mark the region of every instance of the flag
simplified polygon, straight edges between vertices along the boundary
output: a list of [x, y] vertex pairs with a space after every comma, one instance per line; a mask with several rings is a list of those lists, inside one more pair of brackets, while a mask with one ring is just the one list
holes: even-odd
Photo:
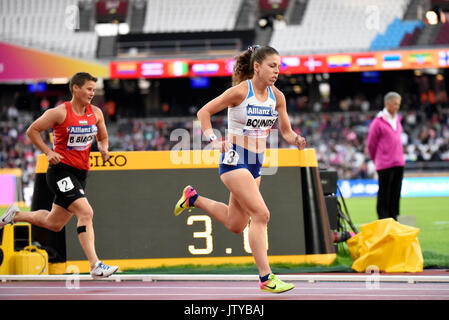
[[137, 66], [136, 63], [130, 62], [120, 62], [116, 64], [116, 70], [118, 74], [135, 74], [137, 70]]
[[163, 63], [159, 62], [145, 62], [147, 63], [142, 63], [141, 68], [141, 74], [144, 76], [159, 76], [163, 75], [164, 72]]
[[410, 63], [416, 65], [421, 65], [428, 64], [432, 62], [432, 57], [430, 53], [418, 53], [414, 54], [410, 54], [409, 59]]
[[439, 65], [442, 66], [449, 66], [449, 51], [439, 51], [439, 55], [438, 53], [439, 59]]
[[214, 75], [218, 73], [219, 71], [219, 64], [217, 63], [196, 63], [192, 64], [192, 72], [197, 75], [203, 75], [207, 74], [210, 75]]
[[292, 57], [288, 56], [286, 57], [282, 57], [281, 62], [281, 66], [283, 69], [289, 67], [298, 67], [300, 64], [300, 59], [299, 57], [291, 56]]
[[356, 60], [357, 65], [361, 67], [374, 66], [376, 65], [377, 61], [375, 57], [373, 56], [360, 56], [362, 57], [358, 57]]
[[344, 67], [348, 67], [351, 65], [352, 61], [352, 57], [349, 55], [331, 55], [327, 57], [327, 63], [330, 68]]
[[385, 54], [384, 53], [383, 58], [382, 66], [387, 69], [400, 68], [402, 67], [401, 55], [399, 54]]
[[177, 77], [182, 76], [187, 76], [188, 74], [188, 62], [184, 61], [172, 61], [174, 62], [170, 62], [168, 69], [169, 69], [169, 75]]

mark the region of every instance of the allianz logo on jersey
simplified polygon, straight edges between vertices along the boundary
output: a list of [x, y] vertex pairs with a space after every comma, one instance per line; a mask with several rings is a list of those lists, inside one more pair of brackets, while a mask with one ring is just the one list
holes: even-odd
[[273, 109], [272, 107], [268, 106], [260, 106], [248, 105], [247, 108], [247, 115], [250, 116], [269, 116], [276, 117], [278, 116], [278, 112], [274, 110]]
[[88, 134], [97, 133], [98, 130], [96, 125], [89, 125], [87, 126], [71, 126], [70, 129], [69, 133], [72, 134]]

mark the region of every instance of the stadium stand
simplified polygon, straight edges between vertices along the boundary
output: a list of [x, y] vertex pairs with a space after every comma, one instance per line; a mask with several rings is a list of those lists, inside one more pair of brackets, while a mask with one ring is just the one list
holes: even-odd
[[[264, 17], [255, 0], [130, 0], [126, 20], [130, 28], [130, 34], [107, 37], [98, 36], [94, 30], [95, 11], [94, 0], [0, 0], [0, 41], [86, 59], [102, 58], [117, 59], [129, 59], [147, 57], [152, 50], [165, 59], [176, 55], [214, 58], [217, 52], [228, 57], [254, 42], [271, 45], [284, 55], [349, 52], [444, 45], [449, 43], [449, 23], [424, 24], [423, 11], [430, 8], [429, 0], [290, 0], [285, 11], [278, 11], [272, 15], [284, 14], [284, 18], [279, 20], [272, 16], [264, 28], [258, 24], [258, 19]], [[285, 91], [294, 130], [306, 136], [310, 146], [316, 149], [320, 167], [338, 170], [340, 178], [371, 178], [376, 174], [365, 150], [365, 142], [368, 125], [380, 106], [379, 99], [371, 99], [367, 105], [356, 103], [358, 93], [350, 92], [331, 101], [329, 110], [325, 108], [326, 101], [316, 109], [310, 92], [299, 94]], [[111, 150], [170, 150], [178, 141], [171, 141], [170, 134], [175, 129], [187, 129], [193, 139], [200, 139], [199, 132], [194, 126], [194, 114], [200, 104], [183, 103], [153, 99], [157, 111], [150, 114], [131, 113], [135, 108], [143, 110], [146, 106], [136, 103], [139, 92], [126, 89], [137, 86], [137, 80], [131, 80], [121, 87], [120, 81], [104, 79], [104, 99], [114, 100], [117, 105], [116, 122], [107, 117]], [[430, 98], [431, 94], [405, 96], [401, 110], [404, 115], [404, 144], [408, 167], [420, 170], [436, 165], [449, 164], [449, 117], [447, 96]], [[23, 182], [25, 186], [33, 183], [35, 159], [39, 152], [32, 146], [25, 133], [27, 127], [41, 112], [40, 103], [44, 96], [30, 98], [29, 104], [13, 105], [0, 96], [1, 115], [0, 122], [0, 168], [18, 167], [24, 170]], [[76, 5], [80, 8], [79, 25], [75, 29], [66, 26], [67, 8]], [[178, 83], [151, 80], [151, 89], [159, 87], [171, 93]], [[224, 134], [227, 120], [223, 115], [213, 119], [215, 128]], [[370, 90], [381, 96], [386, 89], [372, 84]], [[292, 79], [279, 77], [278, 86], [286, 86]], [[304, 75], [304, 81], [318, 85], [313, 75]], [[173, 114], [162, 112], [166, 105], [177, 112]], [[280, 136], [279, 147], [289, 147]], [[189, 94], [207, 97], [204, 91]], [[15, 96], [14, 92], [3, 89], [6, 95]], [[402, 91], [412, 91], [408, 82]], [[52, 106], [63, 97], [53, 97]], [[164, 42], [171, 42], [171, 47], [163, 49]], [[339, 78], [332, 85], [345, 81]], [[188, 96], [185, 92], [177, 93], [181, 96]], [[426, 84], [430, 89], [435, 84]]]
[[[296, 113], [291, 116], [293, 129], [306, 137], [309, 146], [315, 148], [320, 168], [337, 171], [341, 179], [375, 178], [376, 174], [374, 166], [365, 149], [365, 144], [370, 122], [378, 111], [361, 112], [355, 111], [340, 112]], [[435, 112], [429, 112], [421, 106], [416, 109], [412, 107], [415, 102], [408, 102], [412, 104], [403, 106], [404, 128], [403, 141], [408, 170], [417, 171], [446, 168], [449, 163], [449, 113], [447, 108], [437, 107]], [[179, 136], [173, 133], [175, 129], [187, 130], [191, 146], [195, 146], [194, 141], [201, 141], [201, 134], [193, 116], [165, 117], [130, 118], [120, 117], [116, 123], [107, 119], [111, 151], [170, 150], [180, 143]], [[33, 147], [25, 133], [27, 127], [36, 116], [28, 112], [17, 112], [17, 108], [4, 106], [0, 123], [0, 147], [0, 168], [21, 168], [23, 172], [23, 186], [33, 185], [36, 156], [41, 153]], [[227, 126], [227, 116], [217, 116], [212, 119], [214, 128], [224, 134]], [[279, 134], [279, 144], [268, 147], [288, 148], [289, 146]], [[200, 145], [203, 149], [208, 142], [203, 141]], [[50, 143], [48, 136], [44, 136], [46, 143]]]
[[415, 27], [412, 33], [408, 32], [407, 31], [401, 41], [400, 46], [401, 47], [413, 46], [416, 42], [419, 31], [420, 33], [420, 29], [419, 27]]
[[392, 1], [384, 0], [368, 1], [346, 0], [337, 1], [315, 0], [308, 2], [301, 25], [288, 25], [281, 28], [275, 28], [271, 39], [270, 44], [286, 54], [305, 54], [331, 52], [366, 51], [379, 33], [384, 33], [391, 22], [396, 18], [402, 19], [410, 0], [402, 0]]
[[370, 50], [383, 50], [394, 49], [400, 46], [403, 40], [407, 34], [411, 34], [419, 32], [419, 29], [423, 27], [423, 22], [419, 21], [402, 21], [396, 17], [383, 34], [378, 34], [372, 42], [370, 46]]
[[[248, 0], [214, 1], [200, 0], [187, 1], [171, 0], [150, 0], [143, 3], [133, 2], [131, 6], [131, 17], [135, 18], [144, 11], [144, 16], [139, 16], [143, 21], [141, 29], [139, 23], [128, 21], [131, 30], [130, 34], [120, 35], [116, 38], [116, 43], [110, 43], [109, 48], [115, 47], [116, 56], [123, 59], [146, 56], [157, 56], [162, 58], [175, 55], [196, 55], [194, 54], [230, 56], [234, 55], [244, 47], [254, 42], [254, 24], [250, 17], [254, 14], [254, 3]], [[105, 54], [106, 49], [99, 47], [99, 57], [109, 57], [111, 50]], [[140, 5], [140, 9], [135, 8]]]
[[3, 41], [23, 46], [52, 52], [74, 57], [86, 59], [94, 59], [96, 56], [96, 51], [98, 35], [93, 31], [87, 31], [83, 32], [76, 30], [79, 26], [75, 24], [71, 24], [67, 17], [68, 12], [66, 10], [77, 7], [78, 0], [62, 0], [58, 1], [44, 0], [2, 0], [0, 3], [0, 37]]
[[219, 0], [192, 0], [188, 1], [170, 0], [149, 0], [147, 4], [145, 21], [143, 29], [143, 33], [182, 32], [213, 31], [220, 31], [233, 30], [236, 22], [237, 14], [243, 0], [229, 0], [225, 1]]
[[449, 23], [444, 23], [446, 24], [443, 24], [439, 30], [439, 31], [434, 42], [433, 43], [434, 45], [438, 45], [445, 44], [449, 43]]
[[[129, 52], [153, 51], [161, 55], [206, 53], [224, 49], [223, 54], [235, 53], [253, 42], [271, 45], [284, 54], [302, 54], [393, 49], [401, 46], [443, 44], [448, 42], [447, 27], [423, 25], [422, 12], [430, 7], [429, 0], [371, 0], [367, 1], [347, 0], [334, 1], [318, 0], [290, 0], [285, 10], [268, 17], [268, 26], [259, 27], [258, 20], [267, 13], [261, 11], [254, 0], [193, 0], [189, 1], [169, 0], [129, 0], [125, 21], [129, 26], [129, 35], [140, 35], [141, 39], [117, 35], [104, 37], [95, 33], [95, 0], [2, 0], [0, 4], [0, 38], [7, 42], [84, 59], [107, 58], [119, 55], [124, 59]], [[78, 19], [77, 25], [70, 25], [70, 20], [76, 14]], [[190, 42], [183, 38], [181, 34], [190, 35]], [[67, 10], [78, 7], [77, 13]]]

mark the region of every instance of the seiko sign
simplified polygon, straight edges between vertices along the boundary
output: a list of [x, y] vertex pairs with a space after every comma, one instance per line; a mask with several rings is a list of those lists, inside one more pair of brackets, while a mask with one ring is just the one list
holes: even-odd
[[91, 167], [122, 167], [126, 166], [127, 162], [127, 158], [126, 156], [121, 154], [115, 155], [111, 154], [109, 159], [107, 161], [103, 161], [101, 155], [92, 155], [91, 153], [90, 158], [90, 163]]

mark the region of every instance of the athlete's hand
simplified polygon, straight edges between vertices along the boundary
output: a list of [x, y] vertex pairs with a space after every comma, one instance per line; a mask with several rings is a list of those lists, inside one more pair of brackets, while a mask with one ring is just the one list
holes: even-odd
[[48, 162], [53, 165], [54, 165], [60, 162], [64, 157], [58, 153], [57, 153], [52, 150], [46, 154]]
[[110, 156], [109, 152], [106, 148], [106, 150], [100, 150], [99, 148], [99, 151], [102, 157], [104, 163], [105, 162], [110, 158]]
[[305, 138], [299, 135], [297, 135], [295, 139], [295, 143], [294, 143], [297, 147], [299, 150], [303, 150], [306, 146], [306, 142]]
[[226, 141], [219, 140], [215, 140], [211, 142], [212, 148], [216, 150], [220, 150], [221, 154], [222, 153], [226, 152], [232, 149], [232, 143], [229, 143], [231, 142], [224, 140]]

